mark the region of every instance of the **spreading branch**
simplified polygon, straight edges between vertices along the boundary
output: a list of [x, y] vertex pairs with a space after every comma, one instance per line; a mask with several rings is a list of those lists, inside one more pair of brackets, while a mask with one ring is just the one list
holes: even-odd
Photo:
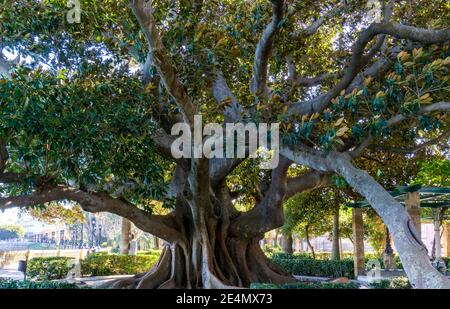
[[230, 99], [231, 104], [226, 106], [224, 113], [225, 119], [225, 123], [229, 123], [236, 122], [241, 118], [241, 114], [242, 110], [236, 98], [229, 87], [222, 73], [217, 71], [216, 77], [213, 83], [212, 88], [213, 95], [217, 102], [222, 103]]
[[313, 170], [306, 173], [302, 175], [295, 177], [287, 179], [287, 188], [285, 196], [285, 200], [299, 193], [309, 191], [317, 188], [326, 186], [331, 184], [331, 179], [330, 174], [318, 172]]
[[161, 39], [156, 23], [152, 13], [153, 10], [150, 2], [143, 0], [130, 0], [130, 5], [140, 25], [148, 44], [151, 55], [152, 63], [156, 68], [159, 75], [168, 92], [175, 101], [177, 105], [181, 110], [185, 122], [192, 125], [195, 112], [195, 108], [190, 98], [184, 85], [178, 79], [175, 68], [172, 65], [170, 59]]
[[286, 191], [287, 175], [287, 171], [292, 161], [280, 156], [280, 161], [278, 166], [272, 172], [271, 182], [269, 188], [261, 202], [259, 203], [253, 208], [236, 219], [230, 227], [230, 234], [246, 238], [251, 238], [259, 236], [268, 231], [281, 226], [283, 224], [284, 220], [282, 205]]
[[272, 4], [272, 20], [270, 23], [265, 29], [260, 40], [257, 45], [255, 55], [253, 69], [253, 75], [250, 87], [253, 94], [258, 98], [263, 101], [267, 100], [269, 96], [269, 91], [267, 85], [267, 81], [268, 61], [273, 49], [274, 38], [279, 29], [279, 25], [285, 13], [285, 5], [284, 0], [271, 0]]
[[352, 56], [349, 64], [341, 80], [328, 92], [306, 102], [298, 102], [291, 105], [289, 112], [301, 114], [308, 114], [319, 113], [328, 107], [332, 99], [338, 95], [343, 90], [347, 88], [361, 69], [367, 65], [374, 55], [374, 51], [364, 55], [365, 46], [376, 36], [382, 34], [390, 35], [399, 39], [406, 39], [420, 42], [424, 44], [432, 44], [443, 43], [450, 40], [450, 32], [449, 28], [438, 30], [432, 30], [419, 28], [400, 24], [393, 22], [384, 22], [382, 23], [374, 23], [360, 33], [359, 37], [352, 48]]
[[3, 210], [16, 207], [27, 207], [44, 204], [54, 201], [70, 200], [79, 203], [83, 210], [94, 213], [101, 212], [109, 212], [120, 216], [126, 218], [134, 223], [137, 227], [158, 237], [170, 241], [175, 241], [180, 239], [180, 235], [178, 231], [173, 228], [173, 218], [169, 215], [151, 215], [124, 200], [112, 197], [105, 193], [100, 193], [88, 192], [75, 188], [64, 186], [55, 186], [57, 187], [48, 188], [41, 191], [36, 191], [29, 195], [6, 197], [0, 197], [0, 209]]

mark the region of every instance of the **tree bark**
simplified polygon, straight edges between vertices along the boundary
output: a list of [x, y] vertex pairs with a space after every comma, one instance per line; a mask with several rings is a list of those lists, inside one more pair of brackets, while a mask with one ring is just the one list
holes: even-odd
[[128, 219], [124, 218], [122, 218], [121, 236], [121, 240], [120, 249], [121, 254], [128, 254], [129, 252], [130, 239], [131, 229], [131, 223]]
[[323, 172], [329, 172], [333, 171], [344, 177], [347, 183], [365, 198], [378, 214], [391, 231], [394, 242], [403, 266], [411, 284], [415, 288], [450, 288], [450, 281], [433, 267], [428, 256], [426, 247], [421, 241], [415, 229], [413, 222], [402, 205], [398, 202], [376, 181], [366, 172], [355, 167], [351, 161], [351, 157], [349, 154], [333, 152], [324, 157], [322, 153], [310, 148], [304, 147], [298, 150], [294, 150], [284, 147], [280, 153], [298, 164], [302, 164]]
[[272, 263], [265, 255], [259, 245], [259, 240], [263, 239], [264, 233], [251, 237], [240, 235], [234, 235], [231, 231], [231, 226], [238, 221], [244, 214], [237, 212], [232, 203], [228, 188], [223, 184], [216, 188], [209, 187], [208, 180], [207, 165], [199, 159], [192, 164], [184, 190], [177, 190], [181, 193], [176, 197], [176, 207], [174, 211], [175, 223], [174, 227], [179, 233], [180, 237], [172, 241], [167, 240], [159, 260], [156, 264], [148, 273], [138, 275], [131, 279], [114, 281], [108, 285], [113, 288], [220, 288], [249, 287], [252, 282], [272, 282], [278, 284], [297, 281], [291, 275]]
[[283, 251], [284, 253], [293, 254], [293, 240], [292, 233], [290, 232], [286, 235], [284, 235], [283, 247]]
[[340, 260], [340, 256], [339, 227], [339, 208], [336, 208], [333, 213], [333, 221], [332, 242], [332, 247], [331, 258], [334, 260]]
[[153, 249], [158, 250], [160, 249], [160, 242], [158, 237], [154, 236], [153, 237]]
[[311, 250], [312, 256], [315, 260], [315, 253], [314, 248], [311, 243], [310, 241], [309, 230], [309, 226], [308, 224], [305, 228], [305, 236], [308, 248]]
[[433, 267], [428, 256], [426, 247], [418, 237], [413, 223], [403, 206], [399, 203], [379, 184], [366, 172], [355, 167], [348, 160], [339, 160], [337, 170], [355, 190], [364, 196], [381, 217], [391, 232], [396, 248], [399, 253], [400, 259], [407, 275], [414, 288], [450, 288], [450, 281]]

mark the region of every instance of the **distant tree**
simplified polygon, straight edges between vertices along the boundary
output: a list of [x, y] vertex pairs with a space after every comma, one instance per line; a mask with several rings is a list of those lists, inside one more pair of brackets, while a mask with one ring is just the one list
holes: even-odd
[[18, 225], [1, 225], [0, 228], [0, 240], [19, 239], [23, 238], [25, 234], [25, 230], [22, 226]]

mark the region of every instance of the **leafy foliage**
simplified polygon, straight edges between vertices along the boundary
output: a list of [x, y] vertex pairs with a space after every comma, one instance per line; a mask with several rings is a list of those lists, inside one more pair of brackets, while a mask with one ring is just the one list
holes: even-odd
[[83, 276], [103, 276], [112, 275], [135, 274], [148, 271], [157, 261], [159, 257], [159, 252], [152, 252], [145, 255], [139, 255], [135, 256], [129, 255], [125, 255], [97, 253], [89, 255], [87, 258], [81, 261], [81, 272]]
[[400, 278], [387, 279], [370, 283], [370, 288], [375, 289], [412, 289], [412, 288], [407, 278]]
[[[51, 281], [28, 281], [30, 280], [23, 281], [7, 279], [0, 278], [0, 289], [81, 289], [78, 285], [71, 283]], [[81, 287], [84, 289], [88, 289], [90, 287]]]
[[332, 216], [334, 211], [344, 200], [344, 198], [329, 188], [324, 190], [314, 190], [310, 192], [301, 193], [291, 198], [284, 204], [286, 217], [283, 229], [286, 232], [292, 231], [298, 233], [301, 237], [305, 237], [306, 229], [308, 226], [309, 237], [321, 235], [332, 230]]
[[66, 277], [69, 272], [73, 267], [70, 262], [73, 258], [65, 257], [39, 257], [30, 259], [27, 266], [27, 275], [31, 278], [39, 280], [49, 280], [62, 279]]
[[297, 275], [311, 276], [328, 277], [336, 278], [341, 277], [354, 278], [354, 268], [352, 259], [332, 260], [318, 260], [305, 256], [293, 256], [289, 258], [283, 258], [273, 257], [272, 261], [287, 271]]

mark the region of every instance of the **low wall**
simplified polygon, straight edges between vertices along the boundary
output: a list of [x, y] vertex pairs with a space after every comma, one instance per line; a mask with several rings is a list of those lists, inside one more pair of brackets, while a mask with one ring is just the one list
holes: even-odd
[[0, 268], [17, 268], [19, 260], [24, 260], [33, 258], [38, 257], [50, 257], [54, 256], [71, 257], [80, 259], [84, 259], [88, 253], [88, 249], [62, 249], [60, 250], [56, 249], [54, 250], [30, 250], [8, 251], [0, 251]]

